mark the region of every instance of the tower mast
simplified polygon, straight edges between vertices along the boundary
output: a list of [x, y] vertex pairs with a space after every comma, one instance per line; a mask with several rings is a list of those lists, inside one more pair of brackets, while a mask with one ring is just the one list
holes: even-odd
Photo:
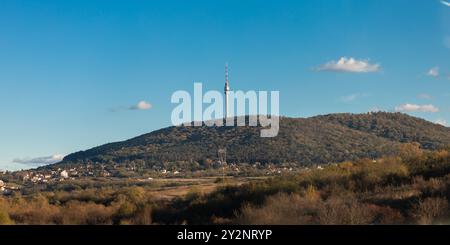
[[225, 85], [224, 89], [225, 99], [225, 118], [228, 118], [229, 114], [228, 112], [229, 108], [228, 103], [228, 96], [230, 89], [229, 85], [228, 70], [228, 63], [226, 63], [225, 68]]

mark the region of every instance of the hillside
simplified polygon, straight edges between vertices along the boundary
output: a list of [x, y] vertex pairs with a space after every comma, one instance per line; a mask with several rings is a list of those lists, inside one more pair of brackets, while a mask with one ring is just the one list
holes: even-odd
[[342, 125], [343, 126], [356, 130], [373, 134], [377, 136], [404, 143], [407, 142], [419, 142], [423, 148], [432, 150], [447, 147], [450, 141], [450, 129], [441, 125], [431, 123], [423, 119], [418, 118], [399, 113], [383, 113], [361, 114], [355, 114], [344, 113], [340, 114], [333, 114], [314, 117], [320, 120]]
[[208, 159], [217, 160], [217, 150], [226, 145], [228, 162], [248, 162], [275, 163], [288, 162], [306, 165], [351, 160], [364, 157], [373, 158], [394, 153], [398, 145], [404, 142], [419, 142], [424, 148], [433, 149], [447, 147], [450, 143], [450, 129], [421, 119], [398, 113], [387, 113], [382, 112], [369, 114], [333, 114], [308, 118], [280, 118], [280, 134], [274, 138], [259, 138], [260, 127], [169, 127], [136, 137], [125, 141], [107, 144], [84, 151], [77, 152], [66, 156], [60, 164], [87, 163], [105, 163], [144, 162], [148, 164], [163, 162], [203, 162]]

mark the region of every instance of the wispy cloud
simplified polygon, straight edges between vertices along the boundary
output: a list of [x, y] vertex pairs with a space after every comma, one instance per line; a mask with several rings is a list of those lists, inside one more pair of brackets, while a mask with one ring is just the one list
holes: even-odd
[[111, 108], [109, 111], [112, 112], [116, 112], [128, 110], [148, 110], [152, 108], [152, 104], [149, 103], [149, 102], [142, 100], [143, 101], [139, 101], [137, 104], [127, 107], [122, 106], [122, 107]]
[[13, 162], [16, 163], [24, 164], [29, 165], [34, 165], [38, 166], [45, 165], [53, 164], [59, 162], [63, 160], [64, 156], [63, 154], [54, 154], [56, 155], [42, 157], [30, 158], [19, 158], [13, 159]]
[[441, 0], [440, 2], [446, 6], [450, 7], [450, 2], [448, 2]]
[[366, 93], [355, 93], [353, 94], [352, 94], [340, 97], [340, 100], [347, 103], [352, 102], [361, 98], [366, 97], [369, 95]]
[[437, 124], [439, 124], [443, 126], [447, 126], [447, 121], [443, 119], [438, 119], [434, 122]]
[[434, 97], [432, 95], [424, 93], [420, 94], [417, 96], [419, 99], [431, 99]]
[[357, 73], [362, 73], [375, 72], [379, 71], [381, 65], [377, 64], [370, 64], [368, 60], [358, 60], [354, 58], [341, 57], [338, 61], [330, 61], [324, 64], [317, 68], [315, 69], [318, 71], [344, 72]]
[[430, 69], [427, 74], [430, 76], [434, 77], [438, 77], [440, 73], [439, 74], [439, 70], [440, 68], [438, 67], [434, 67]]
[[412, 104], [406, 103], [408, 104], [403, 104], [395, 107], [395, 111], [400, 112], [438, 112], [439, 110], [440, 109], [431, 104], [424, 105]]
[[133, 110], [147, 110], [152, 108], [152, 105], [149, 103], [145, 101], [141, 101], [139, 102], [135, 105], [132, 106], [128, 109]]

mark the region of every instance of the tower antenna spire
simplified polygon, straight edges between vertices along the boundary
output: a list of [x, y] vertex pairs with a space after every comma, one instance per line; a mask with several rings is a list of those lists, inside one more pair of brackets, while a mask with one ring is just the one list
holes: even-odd
[[228, 69], [228, 63], [226, 63], [225, 66], [225, 81], [227, 85], [229, 81], [228, 76], [229, 78]]
[[228, 118], [229, 114], [228, 109], [229, 111], [228, 104], [228, 95], [230, 90], [229, 81], [228, 64], [227, 62], [225, 65], [225, 85], [224, 89], [225, 99], [225, 118]]

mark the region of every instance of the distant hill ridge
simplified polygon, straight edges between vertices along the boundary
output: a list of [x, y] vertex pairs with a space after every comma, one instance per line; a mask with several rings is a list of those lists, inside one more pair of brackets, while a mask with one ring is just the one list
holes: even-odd
[[206, 159], [217, 159], [217, 150], [226, 146], [228, 162], [267, 163], [280, 163], [287, 162], [305, 165], [338, 162], [366, 157], [373, 158], [393, 154], [401, 143], [412, 142], [418, 142], [426, 149], [438, 149], [448, 147], [450, 143], [450, 128], [435, 124], [428, 121], [400, 113], [376, 112], [378, 113], [354, 114], [345, 113], [324, 115], [307, 118], [293, 118], [281, 117], [279, 136], [272, 138], [260, 138], [260, 127], [170, 127], [158, 130], [124, 141], [102, 145], [85, 151], [76, 152], [65, 157], [59, 164], [75, 164], [98, 163], [107, 164], [143, 161], [149, 163], [185, 161], [202, 161]]

